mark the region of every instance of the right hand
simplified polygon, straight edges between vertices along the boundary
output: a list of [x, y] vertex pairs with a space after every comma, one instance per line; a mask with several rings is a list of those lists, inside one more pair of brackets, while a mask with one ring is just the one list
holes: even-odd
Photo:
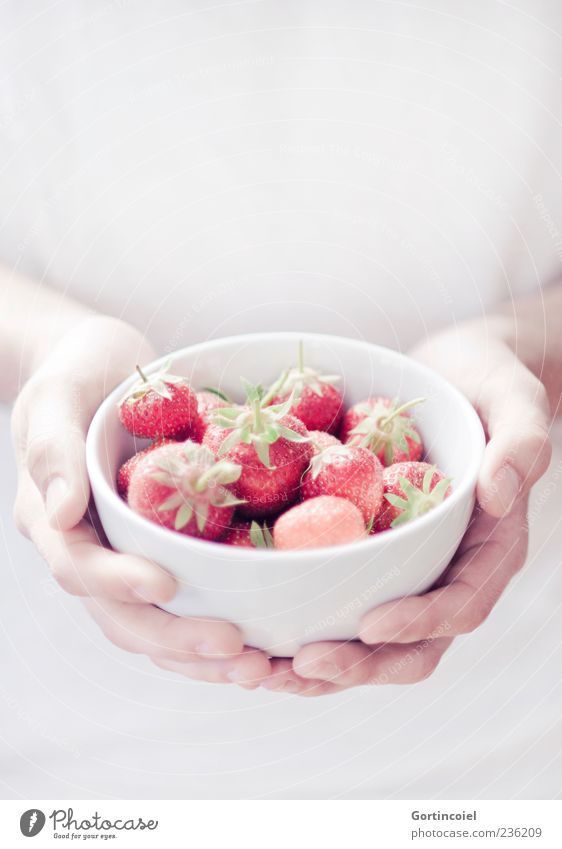
[[150, 362], [155, 352], [138, 331], [119, 320], [94, 316], [83, 321], [62, 338], [47, 360], [38, 367], [17, 398], [12, 419], [12, 433], [18, 472], [18, 486], [14, 514], [18, 529], [34, 543], [61, 587], [71, 594], [89, 597], [87, 607], [109, 640], [125, 650], [148, 655], [157, 665], [203, 681], [234, 683], [253, 688], [270, 670], [269, 660], [260, 652], [246, 648], [237, 627], [227, 622], [176, 617], [154, 606], [172, 599], [177, 588], [174, 578], [157, 565], [140, 557], [113, 552], [103, 544], [101, 530], [94, 526], [85, 456], [85, 439], [90, 420], [106, 394], [133, 371], [136, 363]]

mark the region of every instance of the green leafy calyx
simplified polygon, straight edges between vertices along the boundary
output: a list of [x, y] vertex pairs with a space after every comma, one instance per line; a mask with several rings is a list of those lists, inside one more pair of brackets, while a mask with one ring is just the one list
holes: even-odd
[[432, 466], [425, 472], [421, 488], [415, 486], [404, 476], [399, 477], [400, 486], [404, 497], [391, 493], [386, 493], [384, 498], [393, 506], [401, 511], [391, 524], [393, 528], [406, 523], [413, 519], [423, 515], [441, 503], [445, 498], [451, 482], [451, 478], [442, 478], [431, 490], [431, 484], [437, 467]]
[[367, 448], [377, 455], [382, 451], [384, 455], [384, 463], [388, 466], [394, 462], [396, 449], [399, 449], [407, 453], [408, 449], [407, 437], [417, 443], [421, 442], [420, 437], [408, 413], [409, 409], [423, 402], [425, 398], [417, 398], [404, 404], [396, 400], [389, 407], [381, 400], [360, 404], [355, 407], [356, 412], [365, 417], [352, 429], [348, 443]]
[[235, 506], [244, 502], [236, 497], [225, 487], [239, 479], [242, 470], [240, 465], [224, 460], [216, 461], [212, 452], [205, 446], [187, 440], [181, 444], [181, 452], [167, 452], [162, 456], [152, 457], [153, 469], [150, 475], [152, 479], [172, 490], [171, 494], [158, 507], [158, 512], [176, 511], [174, 526], [176, 530], [182, 530], [195, 515], [198, 531], [203, 532], [207, 521], [210, 507], [224, 508]]
[[280, 377], [270, 388], [268, 393], [271, 397], [286, 396], [294, 392], [294, 404], [298, 401], [304, 389], [308, 388], [316, 394], [321, 397], [323, 393], [323, 385], [336, 385], [342, 378], [338, 375], [321, 374], [316, 370], [304, 365], [304, 358], [303, 343], [299, 342], [298, 361], [296, 366], [284, 372]]
[[338, 459], [348, 459], [353, 456], [350, 445], [330, 445], [313, 455], [307, 471], [309, 471], [314, 481], [322, 471], [324, 469]]
[[172, 396], [169, 389], [170, 385], [183, 384], [187, 384], [187, 378], [171, 374], [169, 371], [171, 364], [169, 360], [159, 371], [146, 375], [139, 365], [135, 366], [140, 378], [138, 379], [126, 393], [118, 404], [131, 403], [143, 398], [147, 393], [152, 391], [160, 397], [171, 401]]
[[243, 380], [247, 394], [246, 406], [221, 407], [211, 411], [209, 416], [212, 423], [230, 431], [220, 446], [219, 455], [223, 455], [240, 443], [253, 445], [260, 460], [265, 467], [272, 468], [270, 461], [270, 446], [282, 438], [297, 443], [310, 441], [309, 436], [304, 436], [283, 424], [282, 420], [289, 412], [295, 398], [291, 395], [282, 403], [270, 405], [270, 392], [265, 393], [262, 386], [254, 386]]
[[254, 520], [251, 524], [250, 531], [250, 540], [253, 546], [257, 548], [273, 548], [274, 544], [273, 537], [267, 525], [264, 522], [263, 526]]

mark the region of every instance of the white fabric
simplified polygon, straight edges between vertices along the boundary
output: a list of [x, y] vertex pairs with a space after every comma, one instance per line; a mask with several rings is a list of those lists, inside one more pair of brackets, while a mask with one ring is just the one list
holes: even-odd
[[138, 323], [163, 349], [251, 328], [328, 330], [402, 347], [438, 324], [481, 312], [500, 297], [535, 287], [559, 271], [561, 247], [544, 217], [561, 221], [561, 8], [557, 2], [414, 2], [410, 3], [292, 0], [288, 2], [162, 3], [12, 2], [2, 5], [5, 35], [0, 54], [3, 132], [0, 136], [0, 255], [99, 307]]
[[[0, 255], [6, 262], [146, 330], [163, 351], [205, 338], [256, 329], [323, 330], [404, 347], [442, 324], [481, 314], [500, 299], [535, 289], [558, 274], [562, 257], [561, 8], [557, 0], [380, 2], [296, 0], [269, 2], [27, 2], [10, 1], [0, 9]], [[12, 470], [8, 460], [0, 514], [6, 551], [0, 600], [4, 647], [0, 693], [3, 787], [6, 796], [97, 797], [553, 796], [558, 793], [561, 706], [559, 610], [562, 588], [559, 571], [561, 454], [544, 484], [531, 561], [478, 634], [457, 641], [433, 678], [416, 687], [353, 691], [320, 702], [192, 683], [155, 670], [144, 659], [121, 653], [102, 639], [77, 602], [53, 588], [38, 557], [11, 526]], [[9, 455], [7, 432], [2, 434], [2, 456]]]

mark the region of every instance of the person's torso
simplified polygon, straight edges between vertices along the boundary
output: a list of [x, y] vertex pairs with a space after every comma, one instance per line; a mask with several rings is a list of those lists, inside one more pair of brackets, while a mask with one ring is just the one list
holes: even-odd
[[534, 288], [557, 274], [562, 257], [562, 129], [562, 41], [553, 28], [562, 24], [562, 8], [554, 2], [520, 2], [518, 11], [499, 2], [324, 2], [320, 0], [211, 4], [189, 2], [92, 4], [66, 1], [47, 8], [37, 3], [4, 6], [7, 39], [0, 63], [0, 256], [101, 309], [135, 322], [168, 350], [198, 339], [252, 330], [289, 328], [360, 336], [402, 347], [437, 326], [481, 313], [497, 300]]

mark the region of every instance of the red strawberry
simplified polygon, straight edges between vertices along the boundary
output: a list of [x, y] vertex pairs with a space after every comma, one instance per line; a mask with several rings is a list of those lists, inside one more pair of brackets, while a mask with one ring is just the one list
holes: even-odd
[[169, 439], [163, 439], [155, 442], [135, 454], [122, 464], [118, 471], [116, 481], [118, 494], [126, 500], [131, 477], [136, 467], [144, 456], [163, 445], [175, 442]]
[[210, 449], [189, 441], [164, 445], [144, 456], [134, 470], [129, 487], [129, 505], [136, 512], [156, 523], [184, 534], [209, 540], [217, 540], [225, 534], [231, 523], [235, 506], [240, 503], [225, 486], [237, 480], [241, 471], [240, 467], [227, 461], [217, 462]]
[[239, 519], [235, 520], [230, 528], [221, 542], [225, 544], [237, 547], [258, 548], [269, 548], [273, 547], [273, 539], [269, 528], [265, 522], [263, 526], [254, 521]]
[[313, 430], [309, 432], [314, 455], [316, 455], [326, 448], [336, 445], [340, 445], [342, 444], [337, 437], [324, 431]]
[[277, 549], [309, 549], [350, 543], [366, 537], [365, 523], [359, 509], [347, 499], [331, 496], [321, 496], [306, 501], [290, 509], [281, 515], [275, 523], [273, 531], [274, 544]]
[[303, 477], [301, 487], [301, 496], [303, 500], [323, 495], [339, 496], [348, 499], [362, 511], [365, 522], [372, 522], [381, 509], [383, 493], [383, 468], [378, 458], [367, 449], [349, 445], [335, 445], [325, 449], [313, 457], [309, 468]]
[[189, 436], [197, 418], [197, 398], [185, 378], [169, 374], [166, 367], [160, 371], [146, 376], [137, 365], [140, 377], [118, 404], [120, 422], [133, 436], [151, 438], [171, 438], [177, 440], [184, 440]]
[[224, 407], [225, 403], [229, 403], [229, 399], [215, 390], [201, 390], [196, 393], [198, 407], [197, 408], [198, 414], [193, 426], [190, 439], [202, 443], [205, 431], [210, 421], [209, 414], [213, 409]]
[[257, 516], [275, 514], [298, 497], [301, 476], [308, 465], [312, 452], [307, 430], [300, 421], [287, 413], [291, 405], [291, 397], [282, 405], [264, 406], [263, 391], [246, 383], [248, 394], [247, 405], [218, 409], [212, 413], [212, 422], [205, 432], [204, 443], [216, 454], [242, 466], [242, 473], [232, 487], [233, 492], [245, 502], [238, 511], [244, 515]]
[[385, 504], [374, 524], [373, 533], [396, 527], [424, 514], [442, 502], [452, 492], [449, 480], [436, 467], [424, 462], [403, 462], [385, 468], [383, 474]]
[[373, 397], [358, 403], [347, 410], [343, 418], [340, 434], [341, 441], [346, 444], [360, 445], [372, 451], [386, 467], [398, 462], [419, 460], [423, 452], [423, 447], [420, 435], [408, 410], [425, 399], [418, 398], [405, 404], [383, 397]]
[[271, 404], [280, 404], [293, 394], [295, 399], [289, 410], [290, 414], [300, 419], [308, 430], [316, 430], [334, 433], [338, 430], [343, 411], [343, 401], [342, 394], [333, 384], [342, 379], [337, 375], [321, 375], [317, 370], [304, 366], [302, 342], [299, 348], [298, 365], [283, 374], [270, 389]]

